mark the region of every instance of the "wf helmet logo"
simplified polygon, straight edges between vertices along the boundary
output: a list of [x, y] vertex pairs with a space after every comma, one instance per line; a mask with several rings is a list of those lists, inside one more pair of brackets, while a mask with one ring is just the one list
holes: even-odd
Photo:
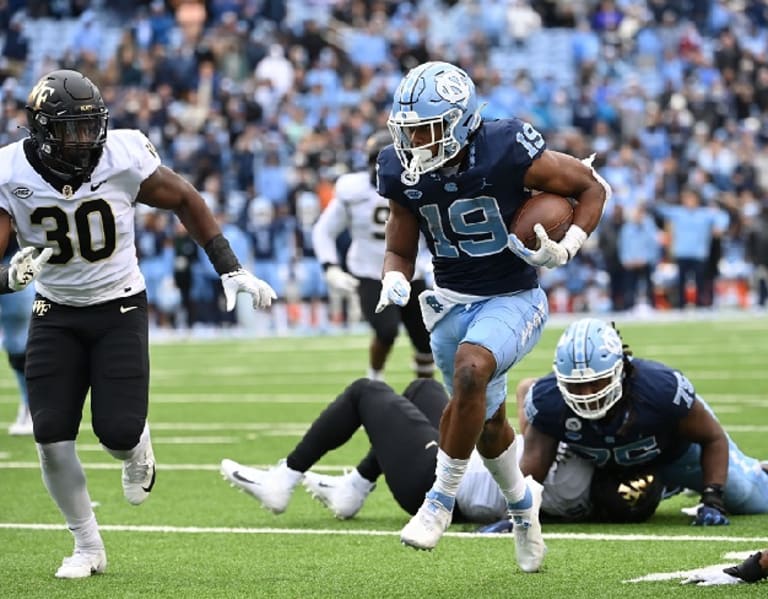
[[42, 80], [36, 84], [29, 94], [28, 103], [35, 110], [39, 110], [41, 106], [55, 91], [55, 89], [47, 84], [45, 80]]
[[620, 484], [618, 488], [618, 492], [622, 499], [631, 505], [636, 505], [646, 492], [648, 488], [654, 481], [654, 476], [650, 474], [635, 480]]

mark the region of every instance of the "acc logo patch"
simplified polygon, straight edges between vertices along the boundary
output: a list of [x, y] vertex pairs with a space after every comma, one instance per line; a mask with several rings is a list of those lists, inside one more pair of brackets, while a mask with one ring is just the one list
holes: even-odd
[[22, 186], [16, 188], [11, 192], [20, 199], [26, 199], [30, 197], [34, 193], [29, 188]]
[[417, 200], [421, 198], [423, 194], [422, 191], [414, 189], [408, 189], [404, 191], [404, 194], [408, 199], [413, 200]]
[[568, 418], [564, 424], [566, 430], [573, 431], [580, 431], [582, 427], [582, 422], [577, 418]]
[[435, 78], [436, 92], [442, 98], [451, 103], [460, 105], [465, 108], [470, 94], [470, 86], [465, 76], [458, 71], [450, 70], [438, 74]]

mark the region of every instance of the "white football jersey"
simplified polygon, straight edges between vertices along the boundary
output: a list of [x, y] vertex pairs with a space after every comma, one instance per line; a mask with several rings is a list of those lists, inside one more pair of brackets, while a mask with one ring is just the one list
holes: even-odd
[[153, 146], [140, 131], [126, 130], [109, 130], [103, 154], [89, 181], [76, 190], [64, 188], [62, 193], [51, 186], [30, 164], [25, 155], [22, 141], [0, 148], [0, 207], [12, 216], [20, 246], [51, 247], [54, 253], [35, 281], [37, 292], [54, 302], [72, 306], [88, 306], [135, 294], [145, 289], [145, 283], [136, 256], [134, 221], [135, 201], [141, 183], [160, 166], [160, 160]]
[[[335, 240], [342, 231], [348, 230], [351, 240], [346, 259], [348, 272], [359, 278], [380, 279], [385, 252], [385, 228], [389, 213], [388, 200], [379, 195], [370, 180], [370, 174], [366, 171], [341, 175], [336, 181], [334, 197], [322, 213], [313, 228], [313, 241], [315, 253], [320, 263], [339, 264], [339, 259]], [[424, 278], [425, 272], [422, 259], [417, 261], [414, 279]], [[422, 236], [420, 236], [420, 257], [425, 251], [428, 265], [430, 257]]]
[[336, 247], [336, 239], [340, 233], [346, 229], [350, 232], [351, 242], [347, 255], [347, 267], [350, 273], [359, 278], [380, 279], [385, 250], [385, 227], [389, 212], [388, 201], [377, 194], [371, 182], [369, 173], [365, 171], [341, 175], [336, 181], [334, 197], [322, 213], [313, 229], [313, 240], [316, 256], [320, 262], [338, 264], [339, 260]]

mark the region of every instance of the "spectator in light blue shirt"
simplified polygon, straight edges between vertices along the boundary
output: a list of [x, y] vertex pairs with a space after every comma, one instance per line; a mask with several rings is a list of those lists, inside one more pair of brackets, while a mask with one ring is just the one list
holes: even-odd
[[639, 285], [643, 283], [648, 305], [655, 308], [655, 305], [651, 275], [660, 257], [659, 231], [652, 217], [647, 213], [645, 205], [641, 203], [629, 210], [628, 217], [620, 229], [618, 244], [619, 258], [625, 271], [624, 280], [624, 308], [631, 309], [635, 304]]
[[655, 208], [671, 228], [670, 255], [678, 267], [678, 307], [683, 308], [686, 304], [685, 290], [689, 278], [693, 277], [696, 289], [696, 306], [706, 306], [711, 304], [711, 298], [707, 297], [706, 268], [713, 235], [721, 233], [718, 213], [709, 207], [701, 206], [699, 193], [695, 188], [685, 187], [681, 193], [681, 205], [670, 205], [660, 204]]

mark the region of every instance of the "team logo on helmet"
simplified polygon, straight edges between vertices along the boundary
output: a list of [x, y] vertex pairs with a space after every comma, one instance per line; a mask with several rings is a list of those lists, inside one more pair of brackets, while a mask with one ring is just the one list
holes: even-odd
[[435, 76], [435, 80], [436, 92], [440, 97], [453, 104], [458, 104], [465, 108], [470, 95], [470, 85], [466, 78], [461, 72], [454, 70], [450, 70], [440, 73]]

